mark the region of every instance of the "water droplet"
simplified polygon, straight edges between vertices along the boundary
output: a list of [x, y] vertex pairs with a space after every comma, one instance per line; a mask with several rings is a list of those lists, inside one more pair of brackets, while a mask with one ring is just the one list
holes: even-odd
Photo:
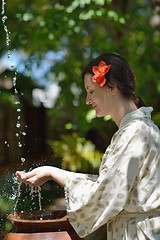
[[19, 133], [14, 134], [17, 136], [15, 137], [19, 137]]
[[3, 16], [2, 19], [3, 23], [6, 21], [7, 17], [8, 16]]
[[19, 101], [15, 101], [15, 104], [20, 104], [20, 102]]
[[7, 33], [8, 30], [6, 25], [5, 24], [4, 29]]
[[17, 89], [14, 89], [15, 94], [19, 94], [18, 93]]
[[21, 108], [20, 110], [18, 107], [17, 112], [21, 112]]
[[17, 123], [16, 126], [18, 128], [20, 128], [21, 124], [19, 123]]
[[11, 51], [9, 49], [8, 53], [8, 57], [9, 59], [11, 55]]
[[22, 135], [25, 136], [26, 134], [26, 132], [22, 132]]
[[25, 162], [25, 158], [21, 158], [21, 162], [24, 163]]
[[20, 147], [22, 147], [22, 143], [20, 142], [18, 142], [18, 147], [22, 148]]

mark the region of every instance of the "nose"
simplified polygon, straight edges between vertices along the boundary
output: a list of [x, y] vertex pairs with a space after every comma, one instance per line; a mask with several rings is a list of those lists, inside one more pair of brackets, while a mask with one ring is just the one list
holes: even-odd
[[93, 104], [92, 103], [90, 98], [87, 93], [86, 102], [87, 105]]

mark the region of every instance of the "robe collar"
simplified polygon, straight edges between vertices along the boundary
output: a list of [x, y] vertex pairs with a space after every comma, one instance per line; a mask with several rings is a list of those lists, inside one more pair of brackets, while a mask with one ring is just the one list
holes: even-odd
[[151, 113], [153, 110], [153, 108], [151, 107], [143, 107], [139, 108], [125, 115], [120, 124], [120, 125], [119, 129], [123, 127], [130, 122], [137, 119], [141, 119], [146, 118], [151, 119]]

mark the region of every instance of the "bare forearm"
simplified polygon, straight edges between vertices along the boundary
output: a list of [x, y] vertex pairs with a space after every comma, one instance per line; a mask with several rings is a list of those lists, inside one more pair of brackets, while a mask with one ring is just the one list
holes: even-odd
[[55, 181], [60, 185], [63, 187], [64, 187], [65, 182], [67, 178], [68, 177], [72, 174], [71, 172], [61, 169], [54, 167], [50, 167], [50, 173], [51, 179]]
[[74, 173], [64, 170], [55, 167], [49, 166], [43, 166], [41, 167], [36, 168], [29, 172], [19, 171], [16, 172], [17, 177], [17, 181], [18, 180], [27, 184], [29, 184], [35, 186], [40, 186], [49, 180], [53, 180], [57, 182], [59, 185], [64, 186], [66, 179]]

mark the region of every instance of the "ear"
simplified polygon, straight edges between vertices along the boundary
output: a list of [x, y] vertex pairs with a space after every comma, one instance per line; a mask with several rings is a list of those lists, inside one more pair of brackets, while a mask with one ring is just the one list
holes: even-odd
[[115, 95], [116, 94], [118, 89], [117, 86], [116, 82], [113, 81], [113, 82], [107, 84], [109, 89], [110, 89], [112, 95]]

